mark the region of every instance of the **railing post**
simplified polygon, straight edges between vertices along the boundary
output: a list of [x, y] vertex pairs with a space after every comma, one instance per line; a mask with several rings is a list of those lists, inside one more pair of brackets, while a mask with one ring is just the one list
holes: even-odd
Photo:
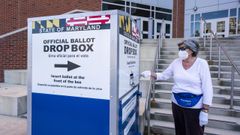
[[150, 102], [148, 102], [147, 115], [147, 135], [150, 135]]
[[149, 17], [148, 26], [148, 39], [152, 39], [153, 27], [153, 18], [151, 17]]
[[219, 43], [218, 45], [218, 79], [220, 79], [221, 75], [220, 76], [221, 72], [221, 49]]
[[212, 61], [212, 43], [213, 45], [212, 40], [212, 34], [210, 37], [210, 61]]
[[[149, 89], [147, 96], [147, 103], [145, 105], [145, 109], [147, 112], [145, 113], [145, 117], [147, 120], [147, 135], [151, 135], [150, 122], [151, 115], [150, 112], [151, 104], [154, 102], [155, 98], [155, 80], [150, 80], [150, 84]], [[160, 30], [159, 41], [160, 42], [158, 42], [156, 51], [154, 64], [151, 70], [151, 71], [155, 72], [156, 67], [157, 69], [158, 60], [160, 53], [160, 51], [159, 53], [161, 47], [163, 35], [162, 37], [161, 32]], [[152, 101], [151, 99], [152, 96]]]
[[204, 49], [206, 46], [206, 35], [203, 36], [204, 44]]
[[231, 72], [231, 89], [230, 102], [230, 109], [233, 109], [234, 97], [234, 68], [232, 65]]
[[204, 22], [203, 21], [204, 25], [203, 23], [204, 31], [203, 32], [204, 36], [203, 34], [204, 44], [204, 49], [206, 46], [206, 36], [207, 38], [206, 33], [206, 23]]

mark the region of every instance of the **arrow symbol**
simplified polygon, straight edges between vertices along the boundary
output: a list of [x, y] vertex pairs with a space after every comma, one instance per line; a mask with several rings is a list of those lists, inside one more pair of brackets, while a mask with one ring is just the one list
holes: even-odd
[[70, 71], [79, 67], [81, 66], [79, 65], [78, 65], [69, 61], [67, 61], [67, 64], [55, 64], [54, 67], [57, 68], [67, 68], [67, 71]]

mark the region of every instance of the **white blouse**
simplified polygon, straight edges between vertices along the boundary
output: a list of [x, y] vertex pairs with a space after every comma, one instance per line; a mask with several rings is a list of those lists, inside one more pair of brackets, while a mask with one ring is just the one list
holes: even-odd
[[[172, 89], [172, 92], [177, 93], [185, 92], [194, 94], [198, 95], [203, 94], [203, 95], [199, 102], [194, 106], [190, 108], [202, 108], [203, 103], [204, 104], [208, 105], [212, 105], [213, 91], [212, 82], [208, 64], [206, 60], [199, 58], [196, 59], [196, 60], [190, 68], [186, 70], [183, 66], [182, 64], [182, 60], [178, 58], [177, 58], [170, 64], [166, 70], [161, 73], [157, 73], [157, 80], [166, 80], [173, 77], [174, 81], [174, 85]], [[177, 103], [172, 93], [172, 101], [177, 104]]]

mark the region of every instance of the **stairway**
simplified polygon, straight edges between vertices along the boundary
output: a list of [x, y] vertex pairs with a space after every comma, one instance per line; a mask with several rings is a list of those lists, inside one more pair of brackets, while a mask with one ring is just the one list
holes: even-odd
[[[209, 116], [209, 122], [205, 129], [205, 135], [240, 135], [240, 76], [235, 73], [234, 108], [233, 110], [229, 109], [230, 105], [231, 69], [231, 67], [226, 58], [222, 54], [221, 59], [221, 77], [219, 81], [217, 78], [218, 72], [218, 49], [214, 41], [212, 51], [213, 49], [212, 59], [213, 61], [210, 67], [214, 90], [213, 104], [210, 109]], [[150, 112], [151, 114], [150, 127], [151, 125], [151, 133], [154, 135], [174, 135], [174, 127], [172, 114], [170, 97], [171, 95], [171, 89], [173, 85], [172, 79], [167, 81], [157, 81], [155, 85], [155, 102], [152, 103]], [[158, 67], [157, 71], [161, 72], [176, 58], [178, 53], [177, 44], [184, 39], [166, 39], [163, 44], [163, 48], [161, 50], [161, 56], [158, 62]], [[238, 67], [240, 67], [240, 39], [221, 39], [221, 43], [227, 50]], [[201, 48], [198, 56], [207, 60], [209, 60], [209, 52], [210, 48], [209, 45], [209, 40], [205, 48], [203, 46], [203, 40], [199, 38], [199, 43], [201, 44]]]

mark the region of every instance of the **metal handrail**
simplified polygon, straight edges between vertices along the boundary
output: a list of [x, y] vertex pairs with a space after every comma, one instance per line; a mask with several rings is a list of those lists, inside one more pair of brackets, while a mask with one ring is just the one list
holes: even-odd
[[[235, 75], [234, 70], [238, 73], [239, 77], [240, 75], [240, 71], [236, 65], [233, 61], [231, 57], [229, 55], [225, 48], [221, 45], [217, 36], [217, 33], [214, 33], [211, 29], [210, 32], [213, 36], [217, 43], [219, 52], [218, 55], [218, 79], [220, 79], [221, 65], [221, 50], [223, 53], [227, 58], [232, 68], [231, 69], [231, 87], [230, 102], [230, 109], [233, 109], [234, 92], [233, 93], [234, 89], [234, 73]], [[204, 26], [207, 22], [206, 21], [202, 16], [201, 19], [202, 20], [204, 21]], [[210, 51], [210, 54], [212, 54], [212, 48]]]
[[[150, 101], [151, 97], [151, 92], [153, 95], [153, 102], [155, 99], [155, 79], [150, 79], [149, 90], [148, 88], [146, 100], [145, 109], [147, 112], [145, 116], [145, 117], [147, 120], [147, 129], [148, 131], [147, 130], [148, 135], [150, 135], [150, 113], [151, 99]], [[157, 47], [155, 54], [154, 64], [153, 65], [151, 71], [154, 72], [155, 72], [157, 67], [158, 61], [159, 56], [160, 58], [160, 52], [162, 45], [162, 40], [163, 42], [162, 37], [163, 37], [161, 31], [160, 31]]]
[[[9, 32], [8, 32], [4, 34], [0, 35], [0, 39], [2, 39], [10, 36], [16, 34], [27, 30], [27, 25], [26, 27], [20, 28], [16, 30]], [[74, 9], [76, 10], [72, 10], [68, 12], [62, 14], [62, 15], [75, 13], [82, 12], [88, 12], [90, 11], [84, 10]]]

